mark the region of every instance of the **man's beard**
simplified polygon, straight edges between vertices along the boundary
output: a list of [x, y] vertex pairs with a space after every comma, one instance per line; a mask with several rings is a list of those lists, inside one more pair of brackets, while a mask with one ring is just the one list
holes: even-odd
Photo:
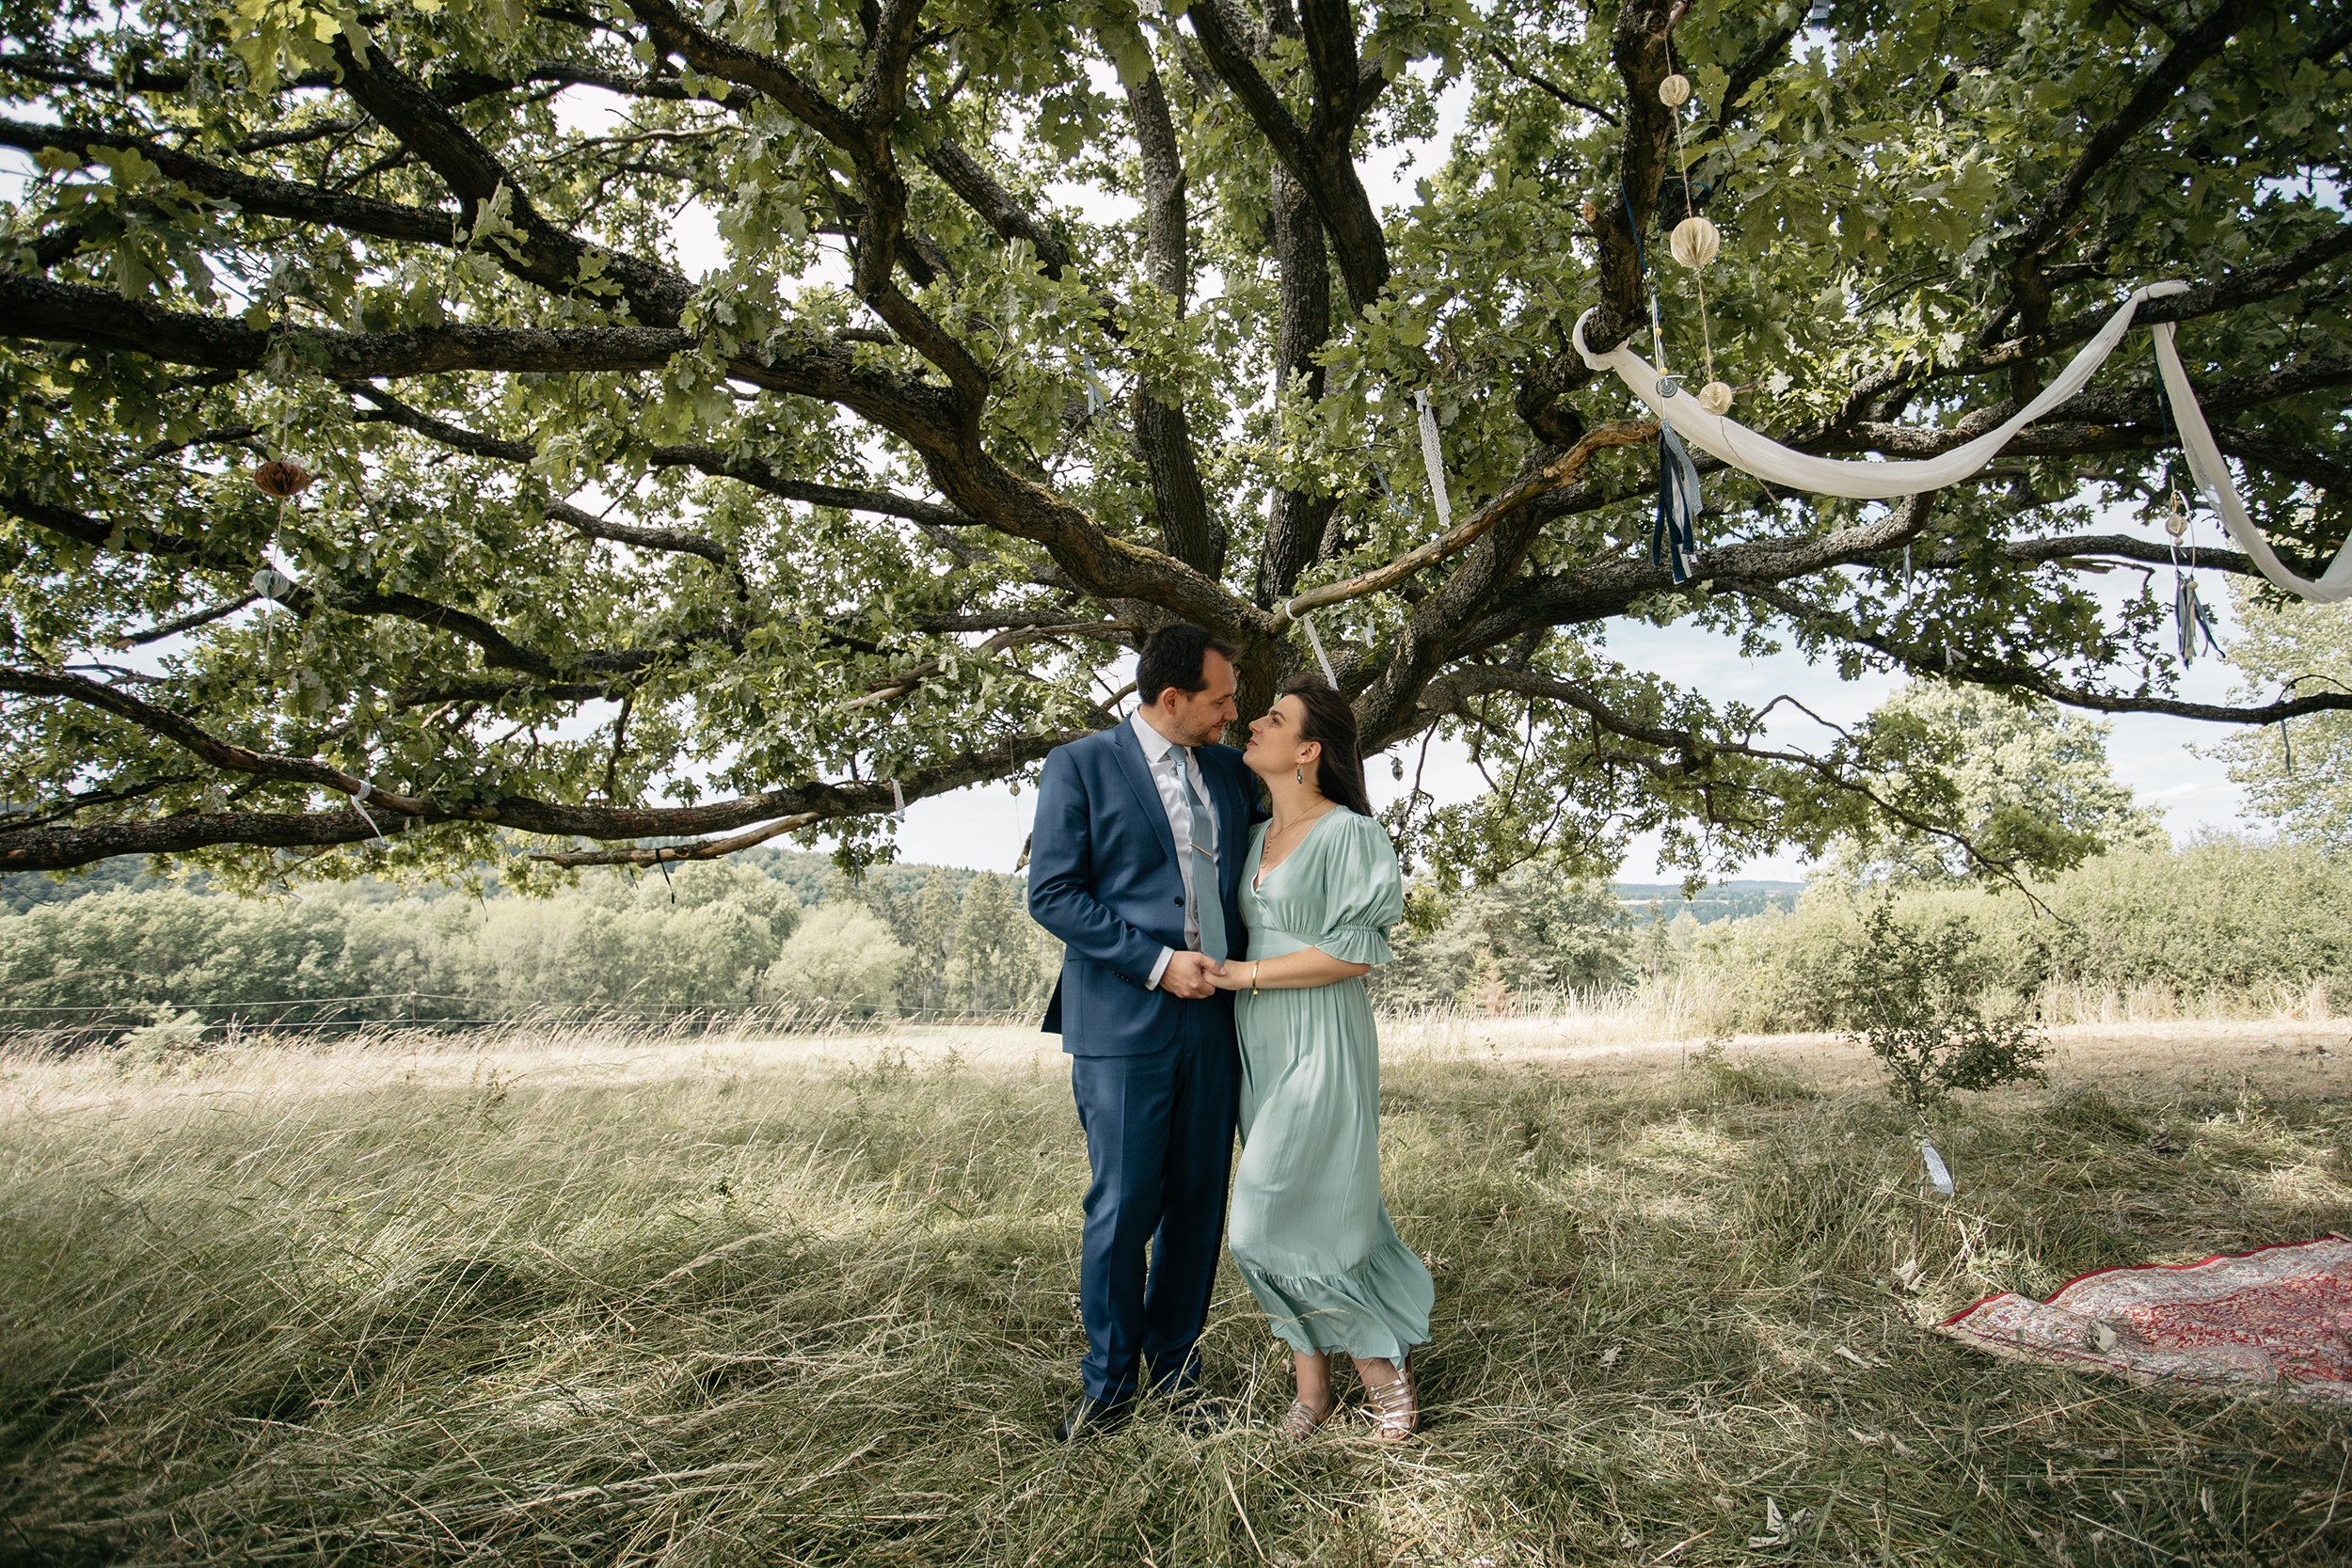
[[1204, 726], [1187, 731], [1184, 744], [1195, 747], [1210, 745], [1216, 743], [1222, 734], [1225, 727], [1221, 720], [1204, 721]]

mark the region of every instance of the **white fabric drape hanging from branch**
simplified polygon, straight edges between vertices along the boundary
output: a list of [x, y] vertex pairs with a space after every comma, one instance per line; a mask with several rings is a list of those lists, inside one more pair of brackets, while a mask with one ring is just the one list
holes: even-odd
[[[1440, 435], [1431, 393], [1424, 388], [1414, 392], [1421, 449], [1441, 534], [1452, 527], [1450, 499], [1445, 480]], [[1336, 691], [1339, 685], [1334, 669], [1312, 621], [1312, 610], [1301, 612], [1295, 597], [1284, 606], [1284, 611], [1305, 629], [1313, 652], [1328, 682]], [[1385, 478], [1379, 478], [1384, 491], [1387, 487]]]
[[[1578, 321], [1572, 340], [1589, 368], [1614, 372], [1631, 391], [1688, 441], [1740, 471], [1796, 491], [1862, 499], [1895, 499], [1960, 483], [1993, 461], [2019, 432], [2077, 393], [2122, 341], [2142, 300], [2187, 292], [2187, 283], [2170, 279], [2137, 290], [2043, 390], [2003, 425], [1935, 458], [1911, 461], [1842, 461], [1794, 451], [1724, 416], [1710, 413], [1677, 385], [1661, 396], [1661, 374], [1628, 344], [1596, 355], [1583, 339], [1592, 309]], [[2287, 569], [2253, 525], [2207, 425], [2174, 345], [2172, 323], [2153, 326], [2161, 374], [2198, 487], [2220, 516], [2232, 536], [2270, 581], [2312, 601], [2332, 602], [2352, 598], [2352, 548], [2342, 549], [2319, 579], [2306, 579]]]

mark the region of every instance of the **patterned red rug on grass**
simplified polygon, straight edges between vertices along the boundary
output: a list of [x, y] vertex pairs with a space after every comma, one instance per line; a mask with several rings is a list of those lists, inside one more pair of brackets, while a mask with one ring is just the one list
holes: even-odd
[[2145, 1384], [2185, 1385], [2222, 1391], [2266, 1386], [2299, 1400], [2352, 1405], [2352, 1239], [2333, 1234], [2306, 1243], [2276, 1245], [2186, 1264], [2111, 1268], [2080, 1276], [2043, 1303], [2011, 1292], [1990, 1297], [1947, 1319], [1938, 1331], [1997, 1355], [2043, 1364], [2104, 1369]]

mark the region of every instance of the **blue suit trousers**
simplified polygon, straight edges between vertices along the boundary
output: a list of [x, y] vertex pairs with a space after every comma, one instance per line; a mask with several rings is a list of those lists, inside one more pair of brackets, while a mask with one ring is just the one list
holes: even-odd
[[1168, 1047], [1136, 1055], [1073, 1055], [1073, 1089], [1089, 1150], [1093, 1178], [1085, 1196], [1079, 1301], [1089, 1349], [1080, 1367], [1085, 1392], [1095, 1400], [1115, 1401], [1133, 1395], [1146, 1381], [1166, 1386], [1187, 1386], [1199, 1377], [1198, 1340], [1205, 1324], [1221, 1248], [1239, 1085], [1239, 1064], [1230, 996], [1178, 1001], [1178, 1025]]

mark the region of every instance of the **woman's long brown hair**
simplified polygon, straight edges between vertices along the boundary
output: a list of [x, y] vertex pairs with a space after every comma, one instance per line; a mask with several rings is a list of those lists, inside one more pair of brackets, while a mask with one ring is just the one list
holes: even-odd
[[1320, 676], [1307, 675], [1292, 680], [1282, 694], [1298, 697], [1306, 710], [1299, 730], [1300, 739], [1319, 742], [1322, 747], [1317, 784], [1326, 798], [1362, 816], [1373, 816], [1359, 749], [1359, 732], [1352, 705]]

